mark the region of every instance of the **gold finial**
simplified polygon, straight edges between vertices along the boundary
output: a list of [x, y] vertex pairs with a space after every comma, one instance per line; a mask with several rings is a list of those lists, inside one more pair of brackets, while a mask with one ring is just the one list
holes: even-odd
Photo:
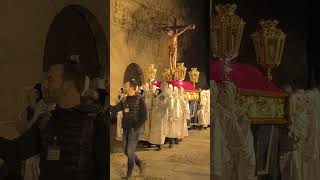
[[230, 4], [222, 5], [220, 4], [215, 7], [215, 8], [218, 14], [228, 15], [230, 16], [234, 15], [237, 8], [237, 5], [235, 4]]
[[260, 27], [261, 28], [257, 31], [251, 34], [251, 38], [252, 38], [256, 54], [256, 59], [257, 63], [261, 65], [267, 69], [267, 75], [268, 79], [272, 80], [272, 73], [271, 75], [272, 68], [276, 67], [280, 65], [283, 52], [286, 35], [283, 32], [283, 31], [277, 28], [278, 22], [277, 20], [261, 20], [259, 23]]

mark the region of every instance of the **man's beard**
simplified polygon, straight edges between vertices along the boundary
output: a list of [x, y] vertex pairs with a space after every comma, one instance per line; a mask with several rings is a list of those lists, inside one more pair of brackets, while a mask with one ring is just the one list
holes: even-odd
[[48, 94], [48, 98], [47, 99], [52, 102], [56, 103], [60, 102], [63, 96], [62, 89], [62, 87], [60, 88], [49, 90]]

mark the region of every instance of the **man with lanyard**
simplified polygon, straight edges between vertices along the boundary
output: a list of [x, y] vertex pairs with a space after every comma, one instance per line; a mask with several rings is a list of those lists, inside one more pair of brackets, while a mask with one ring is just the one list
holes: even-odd
[[108, 179], [107, 171], [108, 163], [108, 158], [107, 129], [104, 115], [100, 113], [100, 108], [92, 105], [85, 105], [80, 103], [80, 98], [84, 85], [84, 74], [78, 71], [71, 64], [70, 66], [59, 64], [50, 66], [48, 74], [48, 88], [50, 96], [54, 97], [55, 101], [57, 102], [57, 106], [53, 111], [40, 115], [37, 121], [23, 134], [19, 137], [13, 140], [0, 138], [0, 158], [8, 162], [15, 161], [22, 161], [39, 153], [40, 155], [40, 175], [39, 180], [94, 180], [103, 180]]
[[119, 102], [116, 106], [112, 107], [112, 113], [116, 113], [123, 110], [122, 126], [123, 130], [123, 144], [124, 152], [128, 158], [128, 164], [127, 175], [126, 179], [130, 179], [132, 174], [133, 169], [135, 163], [139, 167], [141, 175], [143, 171], [143, 163], [138, 157], [135, 152], [139, 140], [139, 136], [141, 132], [141, 128], [147, 119], [147, 111], [145, 103], [142, 97], [136, 93], [137, 83], [133, 80], [124, 83], [124, 89], [123, 87], [124, 92], [127, 96]]

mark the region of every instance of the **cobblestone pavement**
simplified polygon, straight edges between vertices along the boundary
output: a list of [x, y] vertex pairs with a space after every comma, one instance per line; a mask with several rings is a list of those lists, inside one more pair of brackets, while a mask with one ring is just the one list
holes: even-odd
[[[139, 149], [137, 153], [140, 158], [144, 161], [145, 165], [145, 170], [143, 175], [138, 175], [139, 171], [136, 166], [133, 173], [133, 179], [140, 180], [210, 180], [210, 129], [201, 131], [193, 130], [189, 131], [189, 136], [184, 139], [179, 145], [175, 145], [172, 149], [169, 149], [168, 146], [165, 146], [164, 150], [159, 152], [152, 148], [148, 149]], [[126, 164], [127, 160], [123, 153], [112, 153], [110, 159], [110, 164], [111, 180], [119, 180], [126, 176]]]

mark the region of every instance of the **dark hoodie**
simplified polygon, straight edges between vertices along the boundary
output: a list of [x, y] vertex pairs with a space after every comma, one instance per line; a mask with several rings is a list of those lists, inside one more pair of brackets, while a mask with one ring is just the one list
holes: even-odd
[[[40, 176], [39, 180], [75, 179], [88, 180], [95, 179], [100, 180], [104, 180], [108, 178], [108, 174], [107, 170], [109, 161], [109, 157], [107, 153], [108, 149], [108, 142], [109, 138], [107, 138], [108, 132], [106, 117], [100, 110], [99, 106], [92, 105], [80, 105], [69, 109], [65, 109], [57, 107], [55, 110], [51, 111], [51, 115], [46, 114], [39, 117], [38, 121], [25, 133], [21, 136], [13, 140], [8, 140], [0, 137], [0, 157], [6, 161], [21, 161], [40, 153]], [[48, 148], [52, 141], [52, 137], [58, 137], [57, 143], [60, 148], [60, 159], [56, 161], [48, 161], [47, 156]], [[94, 128], [87, 128], [89, 126]]]

